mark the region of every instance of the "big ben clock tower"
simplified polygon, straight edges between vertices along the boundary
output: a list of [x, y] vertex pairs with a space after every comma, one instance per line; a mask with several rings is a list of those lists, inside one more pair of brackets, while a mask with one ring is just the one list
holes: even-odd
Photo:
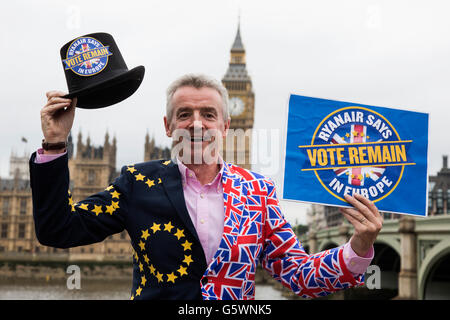
[[254, 119], [254, 95], [251, 79], [247, 72], [245, 50], [241, 39], [240, 30], [240, 25], [239, 23], [236, 36], [230, 52], [230, 60], [228, 70], [221, 81], [228, 91], [230, 100], [229, 108], [231, 119], [230, 130], [223, 147], [223, 155], [225, 160], [233, 163], [247, 169], [251, 169], [250, 157], [251, 151], [251, 142]]

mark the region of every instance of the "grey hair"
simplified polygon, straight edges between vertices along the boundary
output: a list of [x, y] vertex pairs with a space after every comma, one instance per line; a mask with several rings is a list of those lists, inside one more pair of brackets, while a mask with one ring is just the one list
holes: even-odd
[[224, 121], [230, 120], [229, 107], [229, 99], [227, 90], [220, 82], [213, 78], [209, 76], [202, 74], [187, 74], [182, 76], [171, 83], [167, 90], [166, 115], [167, 119], [170, 121], [172, 117], [172, 100], [173, 96], [177, 89], [186, 86], [190, 86], [199, 89], [205, 87], [214, 89], [219, 92], [223, 102], [223, 115]]

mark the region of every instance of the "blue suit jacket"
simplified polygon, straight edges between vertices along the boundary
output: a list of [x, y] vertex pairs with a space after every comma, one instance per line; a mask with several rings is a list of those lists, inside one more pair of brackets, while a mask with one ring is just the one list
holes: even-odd
[[318, 297], [362, 283], [360, 277], [353, 277], [343, 262], [342, 247], [311, 255], [304, 251], [291, 227], [282, 215], [273, 182], [265, 177], [225, 162], [222, 178], [224, 193], [224, 230], [219, 247], [212, 261], [207, 265], [202, 247], [185, 205], [180, 173], [177, 164], [170, 160], [158, 160], [123, 167], [120, 176], [103, 191], [93, 195], [82, 201], [74, 204], [69, 189], [69, 175], [67, 155], [47, 163], [34, 164], [35, 154], [30, 158], [30, 178], [33, 200], [33, 212], [37, 238], [44, 245], [63, 248], [85, 245], [101, 241], [112, 234], [127, 230], [135, 252], [133, 256], [133, 281], [131, 299], [254, 299], [256, 264], [260, 263], [276, 279], [299, 295], [305, 297]]

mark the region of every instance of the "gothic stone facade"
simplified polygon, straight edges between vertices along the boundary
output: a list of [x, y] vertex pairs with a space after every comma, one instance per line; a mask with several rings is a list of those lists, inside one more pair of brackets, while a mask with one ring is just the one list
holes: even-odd
[[[58, 249], [40, 245], [36, 238], [32, 213], [32, 204], [31, 191], [28, 179], [24, 179], [23, 172], [16, 171], [13, 179], [0, 179], [0, 257], [6, 258], [11, 257], [25, 257], [29, 254], [35, 256], [50, 256], [54, 259], [59, 258], [78, 261], [119, 261], [130, 260], [132, 255], [132, 249], [128, 235], [125, 231], [108, 237], [105, 241], [95, 244], [67, 249]], [[79, 132], [77, 144], [76, 155], [73, 154], [72, 138], [70, 135], [68, 148], [69, 160], [69, 168], [71, 177], [70, 187], [75, 203], [103, 189], [120, 174], [116, 169], [116, 156], [117, 148], [116, 137], [111, 140], [106, 132], [104, 144], [100, 146], [92, 146], [89, 136], [84, 144]], [[145, 145], [145, 161], [162, 158], [170, 156], [170, 149], [156, 146], [153, 138], [150, 142], [147, 134]], [[17, 162], [16, 156], [11, 161]], [[28, 155], [24, 158], [29, 159]]]

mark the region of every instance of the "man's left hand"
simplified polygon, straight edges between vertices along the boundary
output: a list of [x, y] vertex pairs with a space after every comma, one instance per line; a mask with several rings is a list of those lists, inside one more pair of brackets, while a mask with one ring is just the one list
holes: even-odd
[[354, 227], [355, 232], [350, 241], [351, 247], [355, 253], [362, 257], [366, 255], [375, 242], [376, 238], [382, 227], [383, 223], [383, 218], [374, 203], [363, 196], [359, 194], [355, 193], [354, 196], [345, 195], [345, 199], [355, 208], [340, 208], [340, 212], [343, 213], [346, 218]]

